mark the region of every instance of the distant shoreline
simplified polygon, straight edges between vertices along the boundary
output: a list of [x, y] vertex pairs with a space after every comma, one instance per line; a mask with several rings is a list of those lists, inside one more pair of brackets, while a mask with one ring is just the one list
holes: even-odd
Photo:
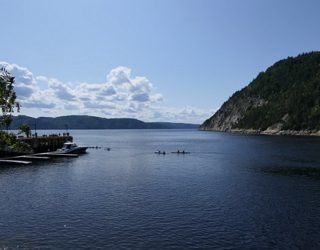
[[[68, 128], [68, 130], [199, 130], [198, 127], [191, 127], [189, 128]], [[38, 128], [36, 129], [40, 131], [43, 130], [53, 130], [66, 131], [66, 128]], [[8, 131], [19, 131], [19, 129], [17, 128], [9, 128]], [[5, 131], [7, 130], [2, 128], [0, 128], [0, 130]], [[34, 128], [31, 129], [34, 130]]]
[[129, 118], [106, 118], [93, 116], [81, 115], [76, 115], [53, 117], [41, 117], [35, 118], [22, 115], [14, 116], [9, 129], [19, 129], [20, 124], [27, 124], [33, 130], [38, 130], [42, 129], [47, 130], [62, 129], [60, 130], [77, 129], [196, 129], [200, 126], [199, 124], [185, 123], [163, 122], [145, 122], [137, 119]]
[[238, 134], [254, 135], [258, 135], [277, 136], [308, 136], [319, 137], [320, 135], [320, 129], [319, 131], [315, 130], [267, 130], [247, 129], [239, 129], [221, 130], [217, 130], [205, 128], [201, 128], [200, 130], [203, 131], [222, 132]]

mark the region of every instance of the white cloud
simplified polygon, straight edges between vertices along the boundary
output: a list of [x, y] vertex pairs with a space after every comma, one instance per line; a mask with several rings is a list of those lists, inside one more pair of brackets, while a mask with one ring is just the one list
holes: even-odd
[[130, 84], [131, 73], [131, 69], [127, 67], [119, 66], [114, 69], [113, 68], [107, 76], [107, 82], [108, 82], [116, 86], [122, 86], [120, 85]]
[[150, 97], [151, 102], [155, 102], [154, 103], [158, 102], [162, 102], [164, 100], [162, 95], [158, 93], [155, 94]]
[[212, 115], [209, 112], [190, 107], [178, 108], [166, 107], [162, 105], [164, 99], [162, 95], [156, 92], [148, 78], [141, 76], [132, 76], [132, 71], [129, 67], [120, 66], [113, 69], [107, 74], [106, 82], [100, 83], [90, 83], [84, 82], [76, 85], [71, 83], [63, 82], [57, 79], [44, 76], [36, 76], [28, 69], [15, 64], [11, 64], [4, 62], [0, 62], [0, 67], [5, 67], [16, 79], [15, 86], [15, 90], [22, 107], [22, 113], [35, 116], [46, 115], [52, 116], [74, 114], [84, 114], [108, 117], [128, 117], [140, 119], [147, 121], [200, 122]]
[[69, 102], [67, 103], [63, 106], [65, 110], [69, 110], [68, 111], [72, 110], [76, 110], [80, 107], [75, 103]]
[[117, 106], [112, 103], [104, 102], [89, 101], [87, 101], [83, 103], [85, 108], [90, 109], [115, 109], [116, 107]]
[[56, 96], [57, 97], [61, 100], [71, 101], [75, 100], [75, 95], [71, 92], [73, 92], [70, 86], [68, 86], [68, 84], [63, 83], [56, 79], [52, 78], [48, 79], [47, 80], [49, 88], [51, 88]]
[[26, 108], [35, 108], [50, 109], [55, 108], [56, 105], [53, 103], [49, 103], [43, 102], [39, 100], [40, 101], [29, 101], [23, 102], [23, 107]]
[[130, 87], [131, 91], [136, 93], [145, 92], [150, 92], [152, 88], [152, 85], [146, 77], [142, 77], [138, 76], [133, 79], [132, 79]]
[[20, 66], [16, 64], [10, 64], [6, 62], [0, 62], [0, 66], [1, 68], [3, 67], [15, 77], [16, 84], [33, 85], [35, 84], [35, 79], [32, 73], [26, 68]]
[[148, 93], [136, 93], [138, 94], [133, 94], [130, 99], [134, 101], [141, 102], [148, 102], [150, 100], [149, 95]]
[[16, 94], [20, 97], [18, 98], [24, 99], [29, 97], [33, 94], [34, 90], [34, 88], [21, 84], [17, 84], [15, 87]]
[[15, 89], [16, 93], [21, 99], [25, 99], [31, 96], [36, 90], [36, 81], [32, 73], [26, 68], [20, 66], [16, 64], [10, 64], [6, 62], [1, 62], [0, 60], [0, 68], [4, 68], [9, 72], [15, 77]]
[[117, 93], [115, 89], [112, 85], [107, 85], [103, 87], [102, 88], [99, 93], [104, 96], [111, 96], [116, 94]]

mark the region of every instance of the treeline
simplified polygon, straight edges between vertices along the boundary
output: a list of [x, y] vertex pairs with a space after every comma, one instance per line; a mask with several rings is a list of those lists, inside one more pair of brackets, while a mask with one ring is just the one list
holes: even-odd
[[263, 99], [267, 103], [259, 107], [253, 107], [247, 110], [242, 119], [234, 126], [240, 128], [251, 128], [264, 130], [271, 125], [279, 122], [283, 123], [283, 129], [297, 130], [314, 129], [320, 130], [320, 52], [313, 52], [302, 54], [296, 57], [290, 57], [276, 63], [265, 71], [260, 73], [247, 87], [242, 90], [237, 92], [234, 97], [255, 97]]
[[9, 128], [12, 129], [19, 129], [21, 124], [27, 124], [32, 130], [37, 129], [194, 129], [198, 128], [198, 124], [175, 123], [157, 122], [144, 122], [140, 120], [128, 118], [113, 118], [109, 119], [100, 117], [81, 115], [75, 115], [56, 117], [57, 118], [49, 117], [43, 117], [35, 118], [21, 115], [19, 116], [12, 117], [12, 122]]

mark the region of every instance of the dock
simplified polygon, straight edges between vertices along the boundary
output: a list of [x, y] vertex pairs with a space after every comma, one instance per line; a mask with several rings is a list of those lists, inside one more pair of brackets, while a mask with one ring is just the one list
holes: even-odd
[[6, 159], [2, 159], [1, 161], [0, 159], [0, 163], [13, 164], [17, 164], [22, 165], [20, 164], [24, 165], [28, 165], [32, 163], [31, 161], [27, 161], [15, 160]]
[[26, 155], [17, 156], [4, 158], [5, 159], [0, 159], [0, 166], [2, 162], [3, 163], [6, 164], [23, 165], [28, 165], [33, 163], [33, 161], [44, 161], [49, 160], [53, 158], [75, 158], [79, 156], [78, 154], [64, 154], [53, 152], [45, 152], [47, 153], [42, 153]]
[[35, 154], [32, 156], [40, 157], [44, 156], [51, 157], [77, 157], [80, 155], [76, 154], [65, 154], [53, 152], [44, 152], [46, 153], [41, 153]]
[[[23, 137], [19, 136], [16, 140], [21, 141], [30, 145], [34, 152], [30, 154], [20, 155], [17, 153], [4, 152], [0, 151], [0, 166], [3, 164], [18, 164], [27, 165], [32, 163], [36, 161], [46, 161], [55, 158], [75, 158], [79, 156], [78, 154], [64, 154], [56, 150], [62, 147], [64, 143], [73, 141], [73, 137], [68, 133], [61, 134], [52, 134], [39, 136], [35, 135], [31, 137]], [[102, 147], [95, 146], [97, 147], [90, 147], [97, 149]]]
[[49, 152], [55, 151], [63, 146], [64, 143], [68, 141], [73, 141], [73, 137], [67, 133], [62, 135], [56, 134], [44, 135], [40, 136], [26, 137], [18, 137], [17, 140], [20, 141], [24, 142], [30, 145], [34, 152], [37, 153], [46, 152], [51, 151]]
[[28, 155], [22, 155], [21, 156], [11, 157], [13, 158], [18, 159], [22, 159], [37, 160], [47, 160], [51, 158], [49, 157], [44, 156]]

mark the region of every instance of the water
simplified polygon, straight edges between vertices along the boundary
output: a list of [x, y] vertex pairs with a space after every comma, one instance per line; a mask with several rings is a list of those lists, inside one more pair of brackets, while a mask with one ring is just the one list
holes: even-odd
[[[16, 167], [0, 166], [0, 248], [17, 249], [188, 249], [196, 248], [205, 249], [320, 249], [320, 138], [249, 136], [193, 131], [195, 130], [92, 130], [90, 131], [71, 131], [78, 144], [111, 147], [111, 152], [102, 149], [90, 150], [88, 154], [74, 159], [56, 159], [30, 166]], [[171, 152], [181, 148], [190, 151], [191, 155], [157, 155], [152, 153], [158, 149]]]

